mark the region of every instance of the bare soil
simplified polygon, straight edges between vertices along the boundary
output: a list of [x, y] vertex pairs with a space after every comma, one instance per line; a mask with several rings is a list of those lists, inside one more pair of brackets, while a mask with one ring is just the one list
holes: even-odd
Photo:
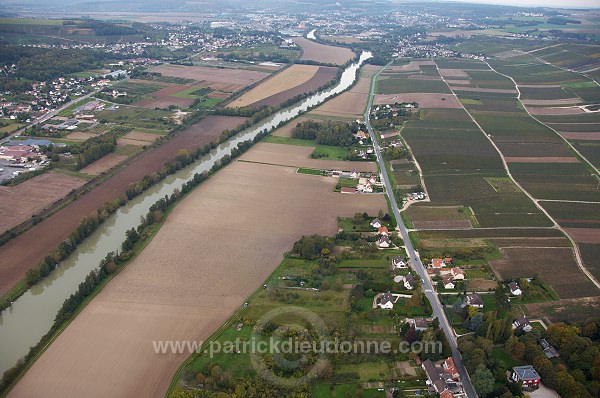
[[594, 228], [564, 228], [574, 240], [578, 243], [583, 243], [600, 244], [600, 229]]
[[278, 144], [261, 142], [257, 144], [253, 149], [240, 157], [240, 161], [251, 162], [256, 162], [276, 165], [287, 166], [291, 168], [305, 167], [319, 169], [332, 169], [350, 171], [355, 170], [361, 172], [377, 172], [377, 165], [373, 162], [356, 162], [318, 159], [310, 159], [309, 155], [314, 151], [314, 147]]
[[123, 396], [164, 397], [175, 370], [190, 354], [155, 354], [152, 343], [157, 340], [205, 340], [231, 315], [280, 263], [282, 256], [302, 234], [334, 234], [337, 230], [337, 217], [365, 211], [374, 214], [387, 205], [382, 195], [341, 195], [333, 192], [334, 180], [322, 177], [298, 174], [291, 168], [241, 162], [235, 162], [196, 189], [176, 207], [154, 239], [140, 255], [117, 276], [81, 313], [35, 363], [12, 391], [10, 397], [33, 396], [55, 397], [74, 396], [98, 397]]
[[353, 52], [346, 48], [320, 44], [305, 38], [298, 37], [293, 39], [296, 44], [302, 48], [303, 53], [300, 59], [303, 60], [311, 60], [323, 63], [339, 65], [343, 64], [355, 56]]
[[561, 298], [574, 298], [590, 296], [597, 296], [600, 292], [589, 280], [577, 266], [572, 248], [556, 247], [547, 247], [542, 250], [538, 248], [514, 247], [506, 247], [500, 249], [503, 255], [503, 259], [489, 261], [493, 268], [505, 279], [524, 277], [531, 277], [537, 274], [542, 280], [551, 285]]
[[269, 75], [268, 73], [238, 69], [223, 69], [197, 66], [165, 65], [167, 64], [148, 69], [151, 72], [158, 72], [165, 76], [178, 77], [197, 80], [195, 81], [204, 81], [208, 83], [213, 83], [232, 84], [246, 86], [262, 79]]
[[582, 140], [589, 140], [593, 141], [600, 140], [600, 132], [561, 132], [560, 135], [567, 139]]
[[97, 160], [91, 164], [80, 170], [80, 172], [90, 175], [98, 175], [110, 169], [120, 163], [128, 157], [114, 153], [110, 153], [101, 158]]
[[230, 129], [243, 123], [246, 118], [218, 116], [209, 116], [183, 131], [157, 148], [147, 152], [134, 160], [125, 168], [76, 200], [28, 230], [0, 247], [0, 295], [4, 294], [20, 280], [24, 277], [27, 270], [36, 265], [48, 254], [52, 251], [75, 229], [82, 219], [104, 205], [108, 201], [112, 201], [124, 193], [130, 183], [138, 181], [147, 175], [159, 170], [165, 162], [174, 158], [181, 149], [195, 149], [209, 143], [221, 134], [223, 130]]
[[33, 214], [45, 208], [66, 195], [72, 190], [81, 186], [85, 183], [85, 180], [79, 178], [58, 173], [53, 171], [50, 171], [29, 179], [15, 186], [0, 186], [0, 231], [4, 231], [30, 219]]

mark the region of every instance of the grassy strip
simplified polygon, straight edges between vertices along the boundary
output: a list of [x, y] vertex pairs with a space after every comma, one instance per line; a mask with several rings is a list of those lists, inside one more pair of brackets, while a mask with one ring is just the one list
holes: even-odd
[[322, 170], [318, 169], [304, 168], [298, 168], [296, 173], [314, 175], [325, 176], [326, 174], [327, 173]]

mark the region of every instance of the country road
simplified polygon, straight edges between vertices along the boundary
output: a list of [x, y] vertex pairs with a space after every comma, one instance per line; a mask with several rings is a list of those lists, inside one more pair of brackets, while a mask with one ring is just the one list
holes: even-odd
[[477, 395], [467, 372], [462, 361], [462, 356], [458, 350], [456, 337], [454, 331], [449, 322], [444, 309], [437, 295], [421, 261], [410, 240], [408, 231], [402, 221], [398, 205], [395, 197], [393, 188], [388, 177], [380, 147], [374, 132], [370, 123], [370, 110], [374, 100], [376, 80], [380, 73], [387, 68], [388, 64], [375, 74], [372, 79], [371, 84], [368, 102], [364, 116], [366, 125], [374, 146], [375, 151], [392, 210], [397, 221], [399, 231], [404, 242], [407, 254], [409, 255], [412, 267], [422, 280], [424, 293], [431, 304], [433, 311], [433, 316], [437, 318], [440, 326], [444, 332], [452, 351], [452, 356], [456, 366], [459, 371], [467, 398], [475, 398]]

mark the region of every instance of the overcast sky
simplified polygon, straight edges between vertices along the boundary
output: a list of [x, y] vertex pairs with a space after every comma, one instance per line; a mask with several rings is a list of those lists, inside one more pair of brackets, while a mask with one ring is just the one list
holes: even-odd
[[473, 0], [469, 1], [460, 1], [463, 2], [493, 4], [498, 4], [518, 6], [536, 6], [547, 7], [570, 8], [600, 8], [600, 0], [568, 0], [570, 1], [562, 0]]

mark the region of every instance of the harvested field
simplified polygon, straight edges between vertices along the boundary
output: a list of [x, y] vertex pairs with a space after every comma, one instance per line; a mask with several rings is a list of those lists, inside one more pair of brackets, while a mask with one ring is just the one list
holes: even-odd
[[448, 85], [452, 86], [453, 85], [467, 85], [471, 84], [470, 80], [457, 80], [451, 79], [453, 80], [447, 79], [445, 79], [445, 81]]
[[470, 291], [484, 291], [496, 289], [498, 286], [498, 282], [493, 280], [483, 279], [468, 279], [467, 282], [467, 289]]
[[494, 93], [517, 94], [517, 91], [512, 89], [508, 89], [486, 88], [472, 87], [458, 86], [451, 86], [450, 88], [454, 91], [467, 91], [471, 92]]
[[240, 161], [248, 162], [263, 163], [272, 165], [287, 166], [291, 168], [305, 167], [309, 168], [320, 169], [355, 170], [361, 172], [377, 172], [377, 165], [373, 162], [356, 162], [314, 159], [310, 159], [309, 155], [314, 151], [314, 147], [279, 144], [261, 142], [255, 145], [253, 149], [240, 157]]
[[354, 57], [355, 55], [352, 51], [346, 48], [320, 44], [305, 38], [298, 37], [293, 39], [296, 44], [301, 47], [303, 52], [300, 60], [310, 60], [323, 63], [339, 65], [343, 64]]
[[[0, 186], [0, 231], [4, 231], [30, 219], [32, 215], [67, 195], [70, 191], [83, 185], [86, 180], [51, 171], [45, 173], [29, 179], [15, 186]], [[25, 248], [27, 246], [22, 246], [21, 249]]]
[[462, 108], [460, 102], [453, 95], [437, 93], [408, 93], [406, 94], [376, 94], [374, 102], [376, 104], [388, 104], [396, 102], [416, 102], [419, 104], [419, 108]]
[[418, 230], [436, 230], [459, 229], [471, 229], [473, 228], [469, 220], [439, 220], [437, 221], [413, 221], [414, 228]]
[[530, 318], [546, 318], [554, 322], [566, 321], [567, 322], [577, 322], [597, 315], [600, 310], [600, 297], [597, 296], [593, 297], [588, 297], [572, 299], [563, 299], [556, 301], [526, 304], [525, 305]]
[[266, 80], [228, 105], [230, 107], [243, 107], [254, 104], [256, 102], [307, 82], [317, 73], [320, 67], [311, 65], [292, 65], [292, 66]]
[[128, 145], [139, 146], [137, 147], [147, 145], [150, 143], [146, 141], [144, 141], [131, 139], [125, 138], [121, 138], [117, 141], [117, 145], [120, 147]]
[[439, 73], [445, 78], [454, 78], [458, 77], [469, 78], [469, 76], [464, 70], [460, 69], [439, 69]]
[[501, 275], [502, 279], [529, 277], [539, 274], [540, 278], [552, 286], [561, 298], [574, 298], [599, 295], [599, 291], [578, 268], [572, 248], [555, 248], [547, 247], [542, 250], [534, 248], [500, 248], [504, 259], [489, 261], [494, 269]]
[[113, 153], [108, 154], [92, 163], [79, 171], [89, 175], [98, 175], [110, 169], [125, 160], [127, 156], [117, 154], [113, 152]]
[[582, 99], [576, 98], [565, 98], [563, 99], [549, 99], [551, 100], [545, 99], [546, 100], [538, 99], [522, 99], [523, 104], [533, 106], [539, 106], [562, 105], [567, 105], [580, 103]]
[[600, 140], [600, 132], [561, 132], [560, 135], [567, 139], [578, 140], [588, 140], [593, 141]]
[[546, 142], [526, 142], [521, 142], [499, 142], [497, 145], [505, 156], [510, 157], [539, 157], [537, 156], [546, 157], [551, 156], [566, 157], [570, 157], [572, 156], [568, 149], [566, 149], [563, 142], [550, 143]]
[[568, 233], [577, 243], [600, 244], [600, 229], [594, 228], [564, 228]]
[[574, 157], [505, 157], [506, 162], [511, 163], [579, 163], [578, 159]]
[[65, 136], [65, 139], [72, 141], [75, 141], [82, 142], [95, 137], [99, 136], [99, 134], [95, 134], [87, 132], [72, 132]]
[[548, 237], [544, 238], [516, 237], [511, 238], [495, 238], [489, 239], [492, 243], [500, 247], [528, 247], [532, 248], [537, 247], [537, 248], [554, 247], [571, 247], [570, 241], [564, 237]]
[[166, 64], [148, 69], [152, 73], [160, 73], [164, 76], [185, 78], [195, 80], [199, 82], [204, 81], [206, 85], [216, 90], [226, 91], [228, 90], [221, 90], [222, 86], [229, 89], [231, 85], [245, 87], [262, 79], [269, 75], [268, 73], [254, 71], [235, 69], [224, 69], [196, 66], [166, 65]]
[[137, 131], [132, 131], [130, 132], [123, 137], [130, 140], [135, 140], [149, 142], [153, 142], [162, 136], [159, 134], [150, 133]]
[[193, 102], [194, 98], [184, 98], [172, 95], [190, 88], [190, 86], [182, 85], [173, 85], [148, 94], [156, 98], [136, 102], [131, 105], [152, 109], [157, 108], [168, 108], [171, 104], [182, 108], [188, 108]]
[[401, 72], [406, 71], [421, 71], [420, 67], [424, 65], [434, 66], [436, 64], [430, 60], [412, 60], [408, 63], [403, 65], [392, 65], [385, 70], [391, 72], [397, 71]]
[[578, 107], [527, 107], [527, 110], [533, 115], [573, 115], [582, 114], [586, 112]]
[[[287, 89], [280, 91], [276, 91], [271, 95], [265, 96], [259, 100], [248, 104], [254, 107], [269, 106], [276, 107], [288, 100], [299, 95], [316, 90], [335, 78], [338, 69], [331, 67], [316, 67], [317, 69], [313, 76], [299, 84]], [[310, 66], [308, 65], [294, 65], [285, 71], [268, 80], [246, 94], [251, 94], [255, 89], [258, 96], [262, 96], [261, 91], [263, 84], [268, 84], [271, 80], [275, 80], [280, 75], [288, 70], [297, 66], [300, 67]], [[234, 101], [231, 106], [238, 106], [236, 107], [247, 106], [238, 104]], [[288, 77], [289, 80], [293, 80], [294, 76]], [[243, 99], [246, 95], [245, 95], [239, 99]]]
[[[230, 129], [243, 123], [247, 119], [239, 117], [208, 116], [197, 123], [182, 131], [163, 144], [137, 158], [122, 170], [72, 203], [5, 244], [0, 249], [0, 295], [4, 294], [21, 279], [25, 276], [26, 271], [41, 261], [44, 257], [58, 246], [77, 226], [81, 219], [102, 206], [108, 201], [112, 201], [124, 193], [130, 183], [138, 181], [147, 175], [159, 170], [165, 162], [174, 158], [181, 149], [195, 149], [209, 143], [221, 134], [223, 130]], [[23, 252], [24, 246], [30, 249]]]
[[125, 396], [164, 397], [176, 369], [190, 354], [155, 354], [152, 342], [156, 340], [205, 341], [263, 282], [279, 264], [283, 255], [302, 234], [334, 234], [337, 230], [337, 216], [351, 217], [357, 210], [375, 214], [387, 205], [382, 195], [340, 195], [333, 192], [334, 180], [295, 173], [295, 169], [240, 162], [235, 162], [196, 189], [174, 209], [157, 235], [142, 253], [106, 286], [102, 292], [85, 308], [29, 370], [12, 391], [10, 396], [42, 396], [46, 397], [83, 396], [90, 397]]

